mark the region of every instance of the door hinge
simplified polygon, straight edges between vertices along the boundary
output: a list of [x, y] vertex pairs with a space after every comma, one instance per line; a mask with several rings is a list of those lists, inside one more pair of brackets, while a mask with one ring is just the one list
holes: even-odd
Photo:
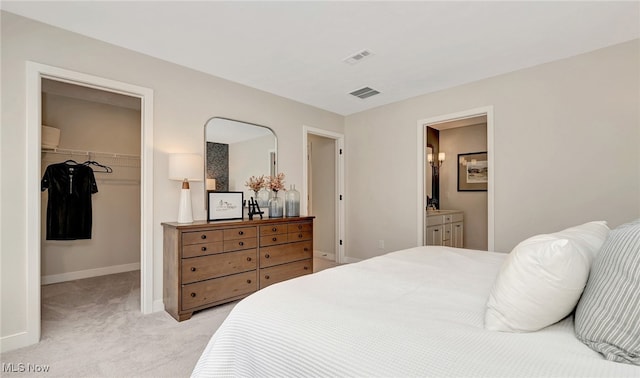
[[343, 150], [341, 149], [339, 149], [339, 154], [342, 155], [343, 154]]
[[339, 200], [343, 200], [343, 197], [340, 193], [339, 198]]
[[339, 242], [340, 245], [343, 245], [343, 241], [341, 239]]

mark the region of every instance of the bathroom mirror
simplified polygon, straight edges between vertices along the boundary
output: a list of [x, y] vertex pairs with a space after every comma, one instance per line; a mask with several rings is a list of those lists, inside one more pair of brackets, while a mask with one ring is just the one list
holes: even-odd
[[254, 193], [244, 185], [251, 176], [266, 176], [275, 175], [277, 171], [277, 139], [273, 130], [268, 127], [230, 119], [215, 117], [209, 120], [205, 125], [205, 190], [230, 191], [241, 191], [245, 193], [245, 200]]

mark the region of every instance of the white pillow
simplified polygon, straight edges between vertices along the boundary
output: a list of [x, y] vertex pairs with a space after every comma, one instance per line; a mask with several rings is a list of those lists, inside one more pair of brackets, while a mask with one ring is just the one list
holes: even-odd
[[523, 241], [514, 248], [503, 264], [488, 298], [485, 316], [485, 328], [494, 331], [519, 332], [535, 331], [557, 322], [572, 312], [576, 305], [586, 284], [592, 262], [610, 231], [605, 222], [591, 222], [552, 234], [537, 235]]

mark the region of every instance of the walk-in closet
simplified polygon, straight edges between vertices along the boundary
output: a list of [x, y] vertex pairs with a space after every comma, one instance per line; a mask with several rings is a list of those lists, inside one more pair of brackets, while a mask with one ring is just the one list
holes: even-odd
[[[114, 281], [122, 281], [117, 274], [139, 276], [140, 265], [141, 215], [140, 205], [141, 101], [137, 98], [54, 80], [42, 79], [42, 146], [41, 175], [42, 179], [41, 208], [41, 267], [43, 332], [47, 329], [46, 322], [57, 318], [71, 307], [86, 306], [98, 301], [101, 294], [91, 289], [101, 290], [85, 278], [100, 277], [99, 281], [109, 286], [117, 285]], [[139, 279], [127, 280], [137, 287], [123, 289], [139, 292]], [[55, 289], [64, 281], [65, 289]], [[89, 197], [90, 210], [84, 208]], [[86, 173], [89, 177], [81, 177], [80, 172]], [[86, 167], [93, 171], [87, 174]], [[64, 185], [64, 194], [59, 188]], [[111, 284], [109, 275], [114, 275]], [[74, 296], [84, 297], [70, 300]]]

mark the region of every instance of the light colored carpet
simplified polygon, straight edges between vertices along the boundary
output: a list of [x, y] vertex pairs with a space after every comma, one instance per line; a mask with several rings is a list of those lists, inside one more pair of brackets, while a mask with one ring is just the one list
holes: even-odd
[[[0, 360], [3, 365], [2, 376], [43, 377], [188, 377], [210, 338], [227, 316], [237, 301], [194, 313], [190, 320], [178, 322], [164, 311], [146, 315], [140, 313], [140, 272], [136, 271], [42, 286], [42, 338], [40, 343], [0, 355]], [[336, 266], [333, 261], [314, 258], [314, 272]], [[45, 373], [18, 372], [21, 366], [26, 369], [36, 366], [50, 369]], [[7, 371], [11, 363], [15, 372]]]
[[49, 366], [49, 372], [40, 374], [14, 373], [3, 371], [2, 376], [91, 377], [188, 377], [211, 336], [227, 316], [236, 302], [196, 312], [190, 320], [178, 322], [164, 311], [146, 315], [140, 313], [140, 274], [136, 271], [42, 286], [42, 341], [38, 344], [2, 354], [0, 358], [5, 368], [12, 363], [14, 370], [19, 370], [20, 363], [26, 370], [30, 365]]

